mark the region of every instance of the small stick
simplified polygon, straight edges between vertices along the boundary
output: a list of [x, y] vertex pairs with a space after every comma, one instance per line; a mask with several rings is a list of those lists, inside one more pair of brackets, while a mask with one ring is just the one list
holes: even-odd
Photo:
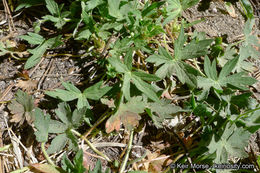
[[51, 59], [51, 61], [50, 61], [46, 70], [39, 82], [38, 84], [38, 88], [36, 89], [40, 90], [41, 85], [44, 80], [46, 77], [47, 73], [48, 73], [52, 70], [50, 70], [53, 64], [54, 60], [55, 59]]
[[71, 128], [71, 132], [83, 139], [84, 139], [84, 140], [94, 152], [106, 159], [108, 162], [113, 162], [107, 157], [109, 156], [107, 156], [98, 150], [90, 141], [78, 132], [76, 130], [72, 129]]
[[43, 61], [44, 59], [44, 57], [42, 57], [40, 61], [29, 74], [29, 77], [33, 76], [32, 75]]

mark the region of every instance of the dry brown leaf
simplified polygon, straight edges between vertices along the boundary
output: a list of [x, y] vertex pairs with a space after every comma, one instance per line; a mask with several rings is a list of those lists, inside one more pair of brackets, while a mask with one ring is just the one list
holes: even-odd
[[114, 116], [110, 117], [106, 123], [106, 133], [109, 133], [113, 131], [114, 130], [119, 131], [120, 129], [120, 123], [121, 125], [120, 117], [116, 115], [112, 115]]
[[129, 111], [125, 111], [120, 113], [119, 113], [112, 116], [106, 123], [106, 132], [109, 133], [113, 131], [114, 130], [118, 131], [120, 130], [120, 126], [121, 122], [122, 122], [124, 126], [125, 126], [127, 130], [131, 130], [133, 128], [138, 126], [139, 124], [139, 120], [142, 118], [139, 115], [139, 114]]
[[139, 121], [141, 118], [139, 114], [132, 112], [128, 111], [124, 111], [126, 112], [123, 112], [120, 116], [121, 121], [125, 127], [129, 130], [131, 130], [133, 128], [138, 126], [139, 125]]
[[34, 110], [35, 106], [34, 104], [34, 100], [31, 96], [24, 92], [20, 90], [18, 90], [16, 94], [16, 100], [12, 100], [10, 104], [8, 104], [8, 108], [13, 115], [10, 121], [12, 122], [19, 123], [19, 126], [23, 124], [25, 120], [30, 124], [34, 121]]
[[162, 172], [164, 168], [165, 167], [169, 166], [172, 162], [171, 158], [170, 160], [168, 156], [164, 155], [161, 155], [155, 159], [151, 162], [150, 163], [148, 171], [149, 173], [152, 172], [150, 173], [155, 173]]
[[32, 79], [28, 80], [24, 80], [26, 81], [22, 80], [18, 80], [17, 84], [15, 85], [18, 87], [26, 91], [31, 91], [31, 90], [36, 88], [37, 86], [37, 81], [35, 80], [30, 80]]
[[29, 80], [30, 79], [28, 70], [23, 70], [22, 72], [18, 72], [18, 76], [23, 78], [27, 80]]
[[10, 121], [12, 122], [19, 123], [19, 125], [23, 124], [24, 120], [25, 120], [25, 116], [23, 115], [24, 113], [24, 109], [23, 105], [20, 104], [16, 101], [12, 101], [11, 104], [8, 105], [8, 109], [10, 110], [13, 115]]

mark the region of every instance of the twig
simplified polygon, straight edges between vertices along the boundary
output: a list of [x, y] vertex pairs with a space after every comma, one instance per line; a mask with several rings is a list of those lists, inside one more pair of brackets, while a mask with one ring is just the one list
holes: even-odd
[[29, 77], [33, 76], [32, 75], [43, 61], [44, 60], [44, 56], [43, 56], [40, 61], [29, 74]]
[[107, 160], [102, 157], [91, 153], [90, 153], [86, 151], [84, 151], [84, 153], [93, 157], [98, 158], [103, 160]]
[[85, 140], [85, 141], [93, 151], [104, 158], [109, 162], [112, 162], [105, 154], [96, 149], [96, 147], [86, 138], [78, 132], [76, 130], [72, 129], [71, 128], [71, 132], [83, 139]]
[[5, 96], [9, 93], [15, 84], [16, 83], [11, 83], [5, 90], [1, 96], [0, 98], [0, 102], [4, 100]]
[[39, 91], [42, 83], [46, 77], [47, 73], [51, 72], [51, 68], [53, 64], [54, 60], [55, 59], [51, 59], [51, 61], [49, 63], [45, 72], [38, 83], [38, 86], [37, 88]]
[[[99, 143], [93, 143], [93, 147], [94, 146], [98, 148], [99, 147], [126, 147], [127, 145], [122, 143], [110, 142], [103, 142]], [[141, 148], [143, 147], [139, 145], [135, 145], [131, 148]]]
[[[7, 4], [6, 0], [3, 0], [3, 4], [5, 9], [6, 14], [6, 18], [8, 18], [8, 23], [10, 32], [16, 31], [12, 16], [11, 15], [10, 8], [9, 10], [8, 3]], [[12, 28], [13, 26], [13, 30]]]
[[127, 161], [129, 157], [130, 152], [132, 148], [132, 144], [134, 131], [133, 128], [130, 133], [130, 137], [127, 150], [122, 164], [121, 165], [119, 173], [123, 173], [127, 164]]

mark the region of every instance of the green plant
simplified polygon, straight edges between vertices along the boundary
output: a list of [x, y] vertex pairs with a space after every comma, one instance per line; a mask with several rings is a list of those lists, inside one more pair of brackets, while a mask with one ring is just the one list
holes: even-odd
[[[62, 150], [78, 152], [72, 160], [65, 154], [62, 160], [62, 169], [66, 172], [84, 172], [83, 159], [83, 152], [79, 149], [78, 140], [84, 140], [94, 152], [111, 163], [111, 159], [101, 152], [97, 150], [87, 137], [93, 129], [106, 120], [105, 129], [101, 128], [97, 130], [109, 133], [120, 130], [122, 124], [130, 134], [127, 153], [121, 163], [120, 172], [125, 171], [127, 163], [131, 159], [129, 154], [131, 149], [134, 133], [138, 128], [140, 119], [151, 119], [157, 128], [163, 129], [165, 119], [173, 119], [177, 114], [181, 114], [184, 118], [194, 117], [199, 119], [199, 125], [198, 129], [187, 130], [187, 136], [183, 137], [182, 148], [177, 150], [182, 156], [178, 156], [176, 161], [183, 163], [191, 162], [196, 163], [232, 163], [229, 158], [235, 157], [244, 158], [248, 157], [244, 149], [248, 142], [249, 136], [260, 128], [259, 112], [260, 108], [256, 100], [252, 96], [248, 87], [258, 81], [247, 75], [253, 64], [247, 60], [250, 57], [255, 59], [259, 57], [259, 40], [252, 33], [254, 21], [251, 11], [246, 1], [241, 1], [245, 7], [248, 19], [244, 31], [245, 39], [231, 45], [223, 44], [222, 38], [210, 39], [205, 39], [205, 34], [196, 32], [190, 36], [185, 34], [184, 28], [189, 26], [186, 21], [177, 20], [182, 11], [198, 3], [198, 0], [170, 0], [157, 2], [133, 0], [88, 0], [79, 0], [64, 4], [59, 4], [52, 0], [40, 1], [45, 4], [48, 14], [44, 14], [40, 20], [35, 23], [35, 33], [30, 33], [19, 37], [36, 47], [28, 51], [32, 54], [28, 59], [25, 65], [26, 70], [37, 64], [48, 49], [54, 49], [70, 39], [75, 42], [81, 43], [83, 49], [87, 50], [87, 55], [96, 59], [95, 64], [101, 72], [93, 81], [101, 81], [91, 85], [82, 91], [69, 82], [61, 82], [66, 90], [45, 91], [46, 95], [62, 100], [53, 115], [46, 114], [39, 108], [35, 108], [32, 97], [18, 89], [15, 100], [8, 107], [13, 114], [19, 115], [20, 126], [25, 120], [35, 117], [35, 121], [29, 121], [35, 129], [36, 140], [41, 143], [41, 148], [43, 153], [50, 165], [33, 165], [41, 170], [45, 168], [61, 172], [49, 156]], [[96, 103], [101, 103], [107, 105], [107, 109], [99, 119], [99, 114], [95, 114], [95, 119], [98, 119], [93, 126], [90, 122], [91, 118], [87, 112], [91, 112]], [[41, 25], [47, 22], [57, 28], [55, 34], [44, 37], [40, 33]], [[33, 1], [22, 1], [17, 10], [36, 5]], [[91, 172], [102, 172], [101, 162], [97, 161], [95, 168]], [[91, 127], [86, 134], [81, 134], [79, 129], [86, 129], [84, 119]], [[1, 45], [2, 55], [8, 53], [7, 48]], [[73, 112], [70, 107], [75, 107], [73, 100], [77, 100], [76, 108]], [[175, 95], [185, 95], [185, 99], [172, 96]], [[45, 145], [51, 140], [50, 145], [46, 152]], [[196, 141], [193, 145], [189, 144], [188, 139]], [[168, 155], [175, 155], [171, 151], [165, 150]], [[111, 87], [102, 85], [104, 83], [112, 83]], [[234, 46], [242, 43], [240, 49]], [[172, 34], [169, 28], [173, 28], [174, 33]], [[69, 32], [69, 36], [65, 36], [65, 32]], [[108, 168], [105, 172], [109, 172]]]
[[62, 166], [61, 166], [63, 170], [67, 173], [83, 173], [87, 170], [84, 168], [83, 161], [83, 151], [81, 150], [79, 150], [76, 154], [72, 160], [72, 162], [69, 160], [66, 154], [65, 155], [64, 154], [61, 162], [62, 164]]
[[46, 94], [52, 97], [61, 99], [63, 101], [68, 102], [66, 101], [71, 101], [77, 99], [78, 99], [77, 106], [78, 108], [82, 108], [86, 106], [88, 108], [90, 108], [90, 106], [87, 99], [98, 100], [112, 88], [107, 86], [103, 87], [102, 86], [102, 80], [94, 85], [84, 90], [82, 94], [81, 91], [72, 84], [68, 82], [63, 82], [62, 84], [67, 90], [56, 89], [55, 91], [46, 91]]
[[71, 129], [76, 129], [80, 126], [83, 121], [83, 120], [86, 110], [85, 108], [77, 109], [72, 112], [68, 104], [64, 103], [58, 104], [58, 108], [55, 112], [58, 117], [62, 122], [61, 122], [57, 120], [52, 120], [49, 115], [46, 115], [46, 118], [44, 119], [43, 115], [39, 110], [36, 114], [36, 121], [35, 125], [38, 130], [35, 134], [39, 142], [47, 142], [48, 133], [53, 133], [58, 134], [52, 141], [51, 145], [49, 146], [47, 150], [48, 154], [54, 153], [61, 150], [65, 147], [66, 144], [69, 144], [69, 149], [77, 149], [78, 145], [77, 144], [77, 139], [71, 131]]
[[11, 112], [13, 115], [11, 121], [12, 122], [20, 123], [18, 124], [21, 125], [23, 124], [25, 120], [30, 124], [34, 121], [35, 117], [34, 109], [35, 107], [34, 103], [34, 99], [29, 95], [27, 93], [20, 90], [18, 90], [15, 95], [16, 96], [16, 100], [11, 101], [11, 102], [8, 106], [8, 108]]
[[198, 71], [183, 61], [192, 58], [194, 58], [206, 55], [208, 52], [207, 48], [211, 44], [213, 40], [210, 39], [206, 40], [200, 40], [198, 41], [194, 39], [187, 45], [184, 48], [184, 45], [188, 37], [184, 35], [184, 29], [182, 25], [181, 30], [181, 31], [178, 38], [174, 43], [174, 59], [164, 48], [160, 47], [159, 50], [159, 55], [156, 54], [152, 55], [145, 60], [149, 62], [155, 63], [156, 66], [162, 65], [156, 72], [155, 74], [162, 78], [169, 77], [174, 73], [183, 84], [186, 83], [193, 88], [197, 86], [196, 76], [198, 75]]

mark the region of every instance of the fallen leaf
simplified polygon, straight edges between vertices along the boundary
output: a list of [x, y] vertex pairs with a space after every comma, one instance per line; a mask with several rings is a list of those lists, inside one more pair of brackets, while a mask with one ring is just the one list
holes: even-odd
[[18, 87], [26, 91], [31, 91], [31, 90], [36, 88], [37, 86], [37, 81], [35, 80], [28, 79], [30, 80], [18, 80], [17, 84], [15, 85]]

